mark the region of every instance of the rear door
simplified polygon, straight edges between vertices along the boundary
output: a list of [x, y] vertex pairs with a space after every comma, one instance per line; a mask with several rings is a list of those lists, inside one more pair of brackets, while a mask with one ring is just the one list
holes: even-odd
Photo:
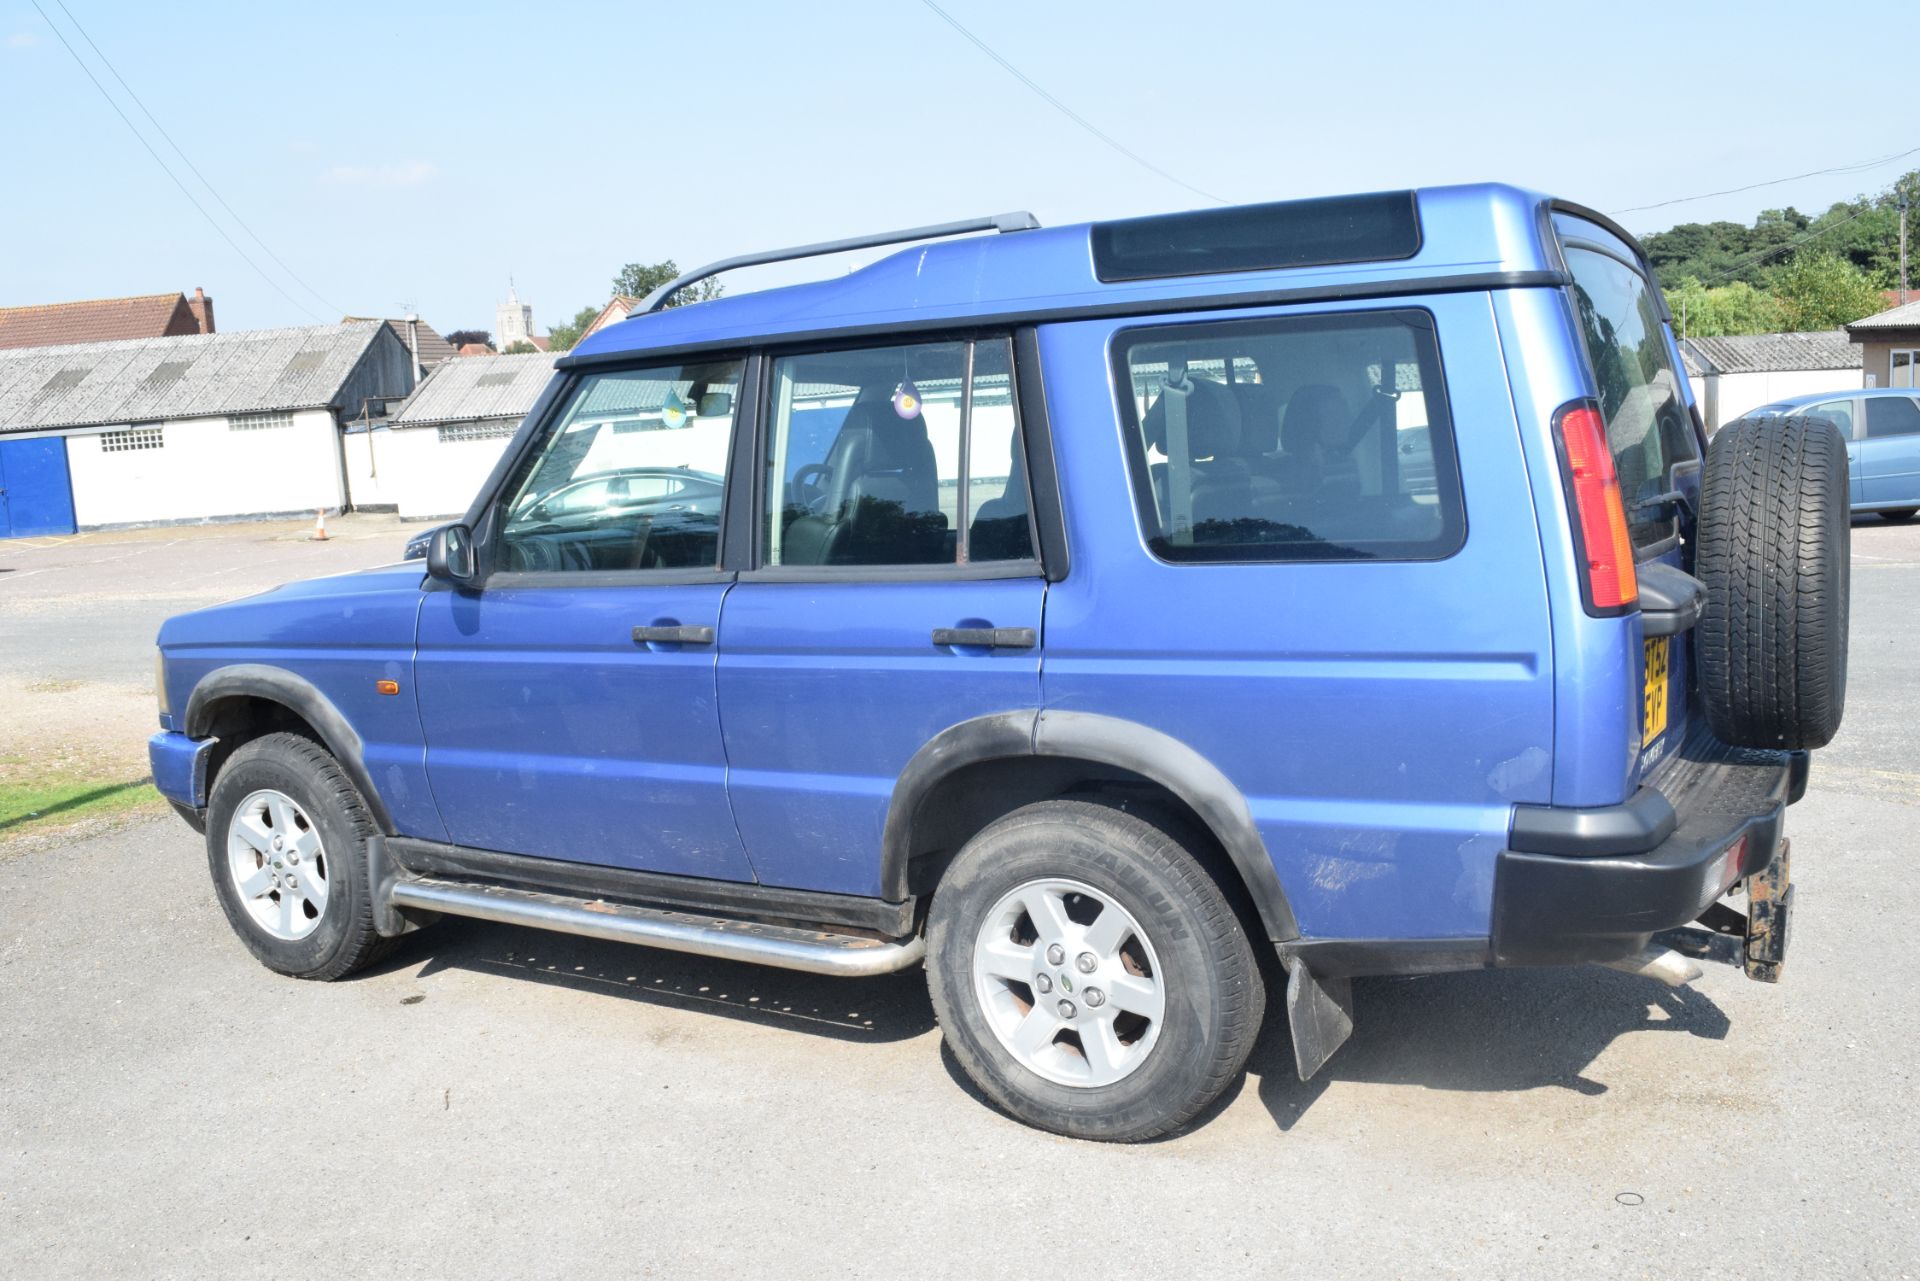
[[[1655, 290], [1633, 249], [1598, 225], [1562, 214], [1554, 218], [1572, 280], [1569, 294], [1613, 456], [1637, 562], [1661, 561], [1692, 572], [1692, 512], [1697, 509], [1702, 454], [1689, 407], [1687, 386]], [[1641, 763], [1647, 768], [1685, 737], [1690, 678], [1686, 636], [1646, 638], [1637, 654], [1635, 689], [1641, 709]]]
[[1865, 436], [1859, 443], [1859, 464], [1862, 475], [1862, 503], [1873, 508], [1903, 505], [1920, 506], [1920, 402], [1907, 395], [1864, 396]]
[[1808, 417], [1824, 418], [1834, 423], [1846, 441], [1849, 466], [1850, 503], [1855, 507], [1864, 502], [1864, 469], [1862, 463], [1860, 433], [1865, 428], [1860, 413], [1860, 402], [1858, 398], [1848, 397], [1814, 404], [1799, 412]]
[[720, 634], [719, 694], [734, 816], [761, 880], [769, 885], [864, 895], [879, 894], [883, 826], [894, 782], [916, 752], [944, 728], [977, 717], [1038, 704], [1041, 614], [1046, 588], [1034, 551], [1026, 483], [1008, 340], [997, 337], [782, 353], [770, 359], [756, 562], [727, 596]]

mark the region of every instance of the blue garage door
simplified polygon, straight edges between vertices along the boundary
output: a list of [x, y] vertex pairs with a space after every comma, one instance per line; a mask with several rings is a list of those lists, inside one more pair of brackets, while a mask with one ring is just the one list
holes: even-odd
[[64, 437], [46, 437], [26, 440], [0, 440], [0, 537], [75, 533], [74, 510]]

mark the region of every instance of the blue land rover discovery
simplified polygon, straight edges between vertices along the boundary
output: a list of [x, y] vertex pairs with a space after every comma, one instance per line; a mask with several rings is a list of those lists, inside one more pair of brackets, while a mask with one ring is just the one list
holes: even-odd
[[[1791, 901], [1783, 815], [1842, 716], [1847, 636], [1846, 444], [1824, 418], [1748, 420], [1705, 444], [1661, 296], [1632, 238], [1594, 211], [1506, 186], [1471, 186], [1292, 202], [1045, 229], [1020, 214], [736, 258], [689, 275], [567, 356], [462, 522], [434, 531], [427, 559], [287, 587], [167, 621], [160, 635], [161, 727], [150, 748], [158, 786], [206, 837], [213, 885], [233, 928], [264, 965], [296, 977], [340, 979], [445, 913], [846, 976], [924, 965], [947, 1044], [987, 1097], [1030, 1124], [1091, 1139], [1143, 1139], [1189, 1122], [1239, 1074], [1279, 983], [1302, 1076], [1315, 1072], [1351, 1030], [1353, 976], [1601, 962], [1680, 984], [1699, 972], [1664, 931], [1731, 934], [1751, 976], [1777, 977]], [[671, 292], [726, 267], [908, 241], [914, 246], [844, 277], [667, 309]]]

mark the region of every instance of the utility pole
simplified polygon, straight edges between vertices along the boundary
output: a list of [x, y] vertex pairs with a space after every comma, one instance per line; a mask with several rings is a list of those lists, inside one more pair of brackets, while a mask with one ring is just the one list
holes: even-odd
[[1899, 302], [1903, 307], [1908, 301], [1908, 220], [1909, 198], [1903, 186], [1899, 200], [1900, 228], [1899, 251]]

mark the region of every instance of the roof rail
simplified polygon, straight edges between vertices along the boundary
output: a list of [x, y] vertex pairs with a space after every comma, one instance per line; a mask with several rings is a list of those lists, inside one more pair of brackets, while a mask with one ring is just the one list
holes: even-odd
[[1013, 232], [1040, 228], [1039, 222], [1029, 211], [1015, 211], [1007, 213], [737, 256], [717, 261], [684, 273], [647, 295], [640, 307], [642, 314], [660, 310], [674, 294], [687, 286], [729, 270], [880, 246], [961, 235], [980, 231]]

